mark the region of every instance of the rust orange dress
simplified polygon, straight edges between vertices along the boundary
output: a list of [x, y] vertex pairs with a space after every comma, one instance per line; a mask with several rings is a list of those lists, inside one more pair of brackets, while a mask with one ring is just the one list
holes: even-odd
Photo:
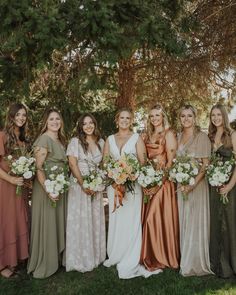
[[[147, 204], [143, 203], [142, 212], [142, 227], [143, 231], [142, 236], [142, 246], [140, 263], [144, 265], [149, 271], [153, 271], [157, 269], [166, 267], [175, 268], [179, 267], [180, 254], [179, 245], [179, 228], [178, 211], [176, 191], [173, 183], [168, 180], [165, 180], [163, 185]], [[151, 160], [156, 159], [158, 164], [163, 169], [167, 163], [167, 158], [165, 134], [155, 143], [150, 143], [147, 138], [145, 141], [148, 157]]]
[[[17, 265], [19, 260], [23, 260], [28, 258], [28, 220], [24, 197], [20, 196], [16, 196], [16, 186], [0, 178], [0, 270], [4, 269], [4, 268], [9, 266], [14, 267]], [[7, 163], [4, 159], [5, 154], [4, 145], [6, 141], [6, 136], [4, 132], [0, 132], [0, 168], [6, 172], [10, 171]]]

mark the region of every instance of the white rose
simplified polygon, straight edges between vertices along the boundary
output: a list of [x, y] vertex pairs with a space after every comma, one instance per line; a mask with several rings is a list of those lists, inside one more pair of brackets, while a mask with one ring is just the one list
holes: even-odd
[[27, 158], [23, 156], [22, 156], [18, 159], [18, 163], [21, 164], [25, 164], [25, 163], [27, 160]]
[[7, 159], [10, 161], [13, 159], [12, 155], [8, 155]]
[[195, 179], [194, 178], [190, 178], [189, 183], [190, 185], [194, 185], [195, 183]]
[[57, 166], [53, 166], [51, 169], [51, 171], [54, 171], [58, 169], [58, 167]]
[[28, 171], [24, 173], [23, 176], [25, 179], [30, 179], [33, 175], [34, 174], [30, 171]]
[[144, 181], [146, 182], [144, 183], [148, 185], [152, 183], [152, 178], [148, 176], [146, 176]]

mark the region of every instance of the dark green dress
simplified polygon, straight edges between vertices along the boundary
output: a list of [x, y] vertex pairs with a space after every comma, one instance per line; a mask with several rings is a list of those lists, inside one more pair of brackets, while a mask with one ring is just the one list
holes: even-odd
[[[227, 278], [236, 275], [236, 184], [228, 194], [229, 203], [225, 205], [220, 201], [220, 195], [217, 191], [216, 187], [210, 187], [210, 256], [211, 268], [213, 272], [217, 275], [221, 277]], [[216, 152], [218, 154], [223, 158], [223, 161], [229, 160], [232, 156], [232, 148], [227, 148], [222, 145]]]
[[[28, 264], [28, 273], [33, 273], [34, 278], [44, 278], [48, 277], [57, 271], [63, 253], [65, 249], [66, 214], [66, 209], [67, 199], [65, 195], [59, 199], [56, 204], [56, 208], [52, 207], [50, 200], [45, 191], [36, 178], [33, 185], [32, 202], [32, 223], [31, 228], [30, 251], [30, 258]], [[47, 157], [45, 162], [49, 168], [56, 165], [62, 167], [66, 164], [67, 160], [64, 148], [61, 144], [51, 139], [47, 134], [43, 134], [38, 138], [34, 144], [34, 148], [41, 147], [46, 148], [48, 152]]]

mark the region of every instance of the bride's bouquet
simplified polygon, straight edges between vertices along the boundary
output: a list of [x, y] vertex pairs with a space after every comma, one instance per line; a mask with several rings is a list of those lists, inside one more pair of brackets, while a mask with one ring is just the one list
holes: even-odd
[[[173, 164], [169, 171], [169, 179], [172, 181], [182, 185], [194, 185], [195, 183], [195, 177], [198, 175], [199, 171], [199, 165], [197, 161], [192, 157], [191, 157], [187, 154], [182, 154], [184, 155], [179, 155], [173, 160]], [[188, 200], [188, 196], [182, 192], [182, 195], [184, 200]]]
[[[30, 179], [34, 176], [36, 169], [35, 163], [35, 159], [34, 157], [26, 156], [20, 156], [19, 158], [15, 159], [12, 155], [8, 155], [6, 158], [6, 159], [9, 164], [10, 169], [10, 173], [11, 173], [17, 176], [22, 177], [25, 179]], [[16, 193], [17, 195], [21, 195], [22, 193], [22, 188], [21, 186], [17, 186], [16, 189]]]
[[[223, 162], [221, 157], [214, 153], [213, 153], [210, 160], [210, 164], [207, 167], [206, 171], [206, 175], [211, 186], [217, 187], [219, 188], [229, 181], [230, 178], [235, 164], [235, 159], [232, 157], [230, 160]], [[220, 200], [221, 200], [223, 204], [227, 204], [228, 202], [227, 194], [220, 194]]]
[[[151, 189], [157, 186], [162, 186], [163, 182], [164, 175], [164, 171], [162, 169], [158, 169], [158, 170], [154, 168], [151, 162], [148, 163], [148, 164], [142, 167], [141, 168], [139, 173], [138, 182], [143, 188]], [[149, 200], [149, 195], [145, 194], [144, 197], [144, 203], [147, 203]]]
[[124, 193], [124, 187], [129, 191], [134, 192], [134, 183], [137, 178], [138, 178], [139, 174], [140, 166], [138, 161], [135, 155], [131, 154], [128, 154], [124, 153], [120, 158], [119, 160], [115, 160], [111, 157], [106, 157], [104, 163], [104, 167], [107, 172], [107, 175], [110, 180], [110, 184], [115, 183], [115, 201], [113, 213], [115, 211], [116, 207], [116, 201], [118, 197], [119, 202], [119, 206], [123, 206], [122, 199], [123, 201]]
[[104, 189], [105, 191], [106, 183], [106, 174], [107, 174], [104, 170], [97, 168], [91, 168], [89, 172], [89, 174], [83, 176], [83, 186], [86, 190], [87, 189], [97, 192], [102, 192]]
[[[69, 180], [68, 173], [68, 168], [66, 167], [59, 167], [55, 165], [56, 166], [54, 166], [50, 168], [46, 167], [45, 171], [47, 174], [46, 179], [44, 182], [45, 189], [48, 194], [50, 194], [51, 198], [56, 200], [60, 196], [61, 196], [68, 190], [70, 182]], [[56, 201], [51, 201], [51, 203], [52, 207], [56, 207]]]

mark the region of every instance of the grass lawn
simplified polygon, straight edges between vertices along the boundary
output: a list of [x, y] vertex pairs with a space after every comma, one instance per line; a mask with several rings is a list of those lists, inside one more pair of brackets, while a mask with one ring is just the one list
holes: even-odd
[[108, 268], [101, 266], [91, 272], [83, 273], [73, 272], [66, 273], [63, 267], [54, 275], [47, 279], [42, 280], [34, 279], [30, 276], [26, 274], [25, 269], [22, 269], [18, 278], [6, 279], [0, 277], [0, 295], [28, 295], [32, 294], [36, 295], [44, 295], [64, 294], [69, 295], [76, 294], [80, 295], [89, 294], [87, 295], [114, 294], [121, 295], [125, 294], [129, 295], [134, 294], [152, 295], [157, 294], [173, 295], [208, 294], [229, 295], [236, 294], [236, 279], [228, 280], [219, 279], [214, 276], [200, 277], [189, 277], [185, 278], [180, 275], [175, 270], [166, 270], [162, 273], [151, 277], [147, 279], [140, 277], [128, 280], [119, 280], [117, 274], [116, 267]]

